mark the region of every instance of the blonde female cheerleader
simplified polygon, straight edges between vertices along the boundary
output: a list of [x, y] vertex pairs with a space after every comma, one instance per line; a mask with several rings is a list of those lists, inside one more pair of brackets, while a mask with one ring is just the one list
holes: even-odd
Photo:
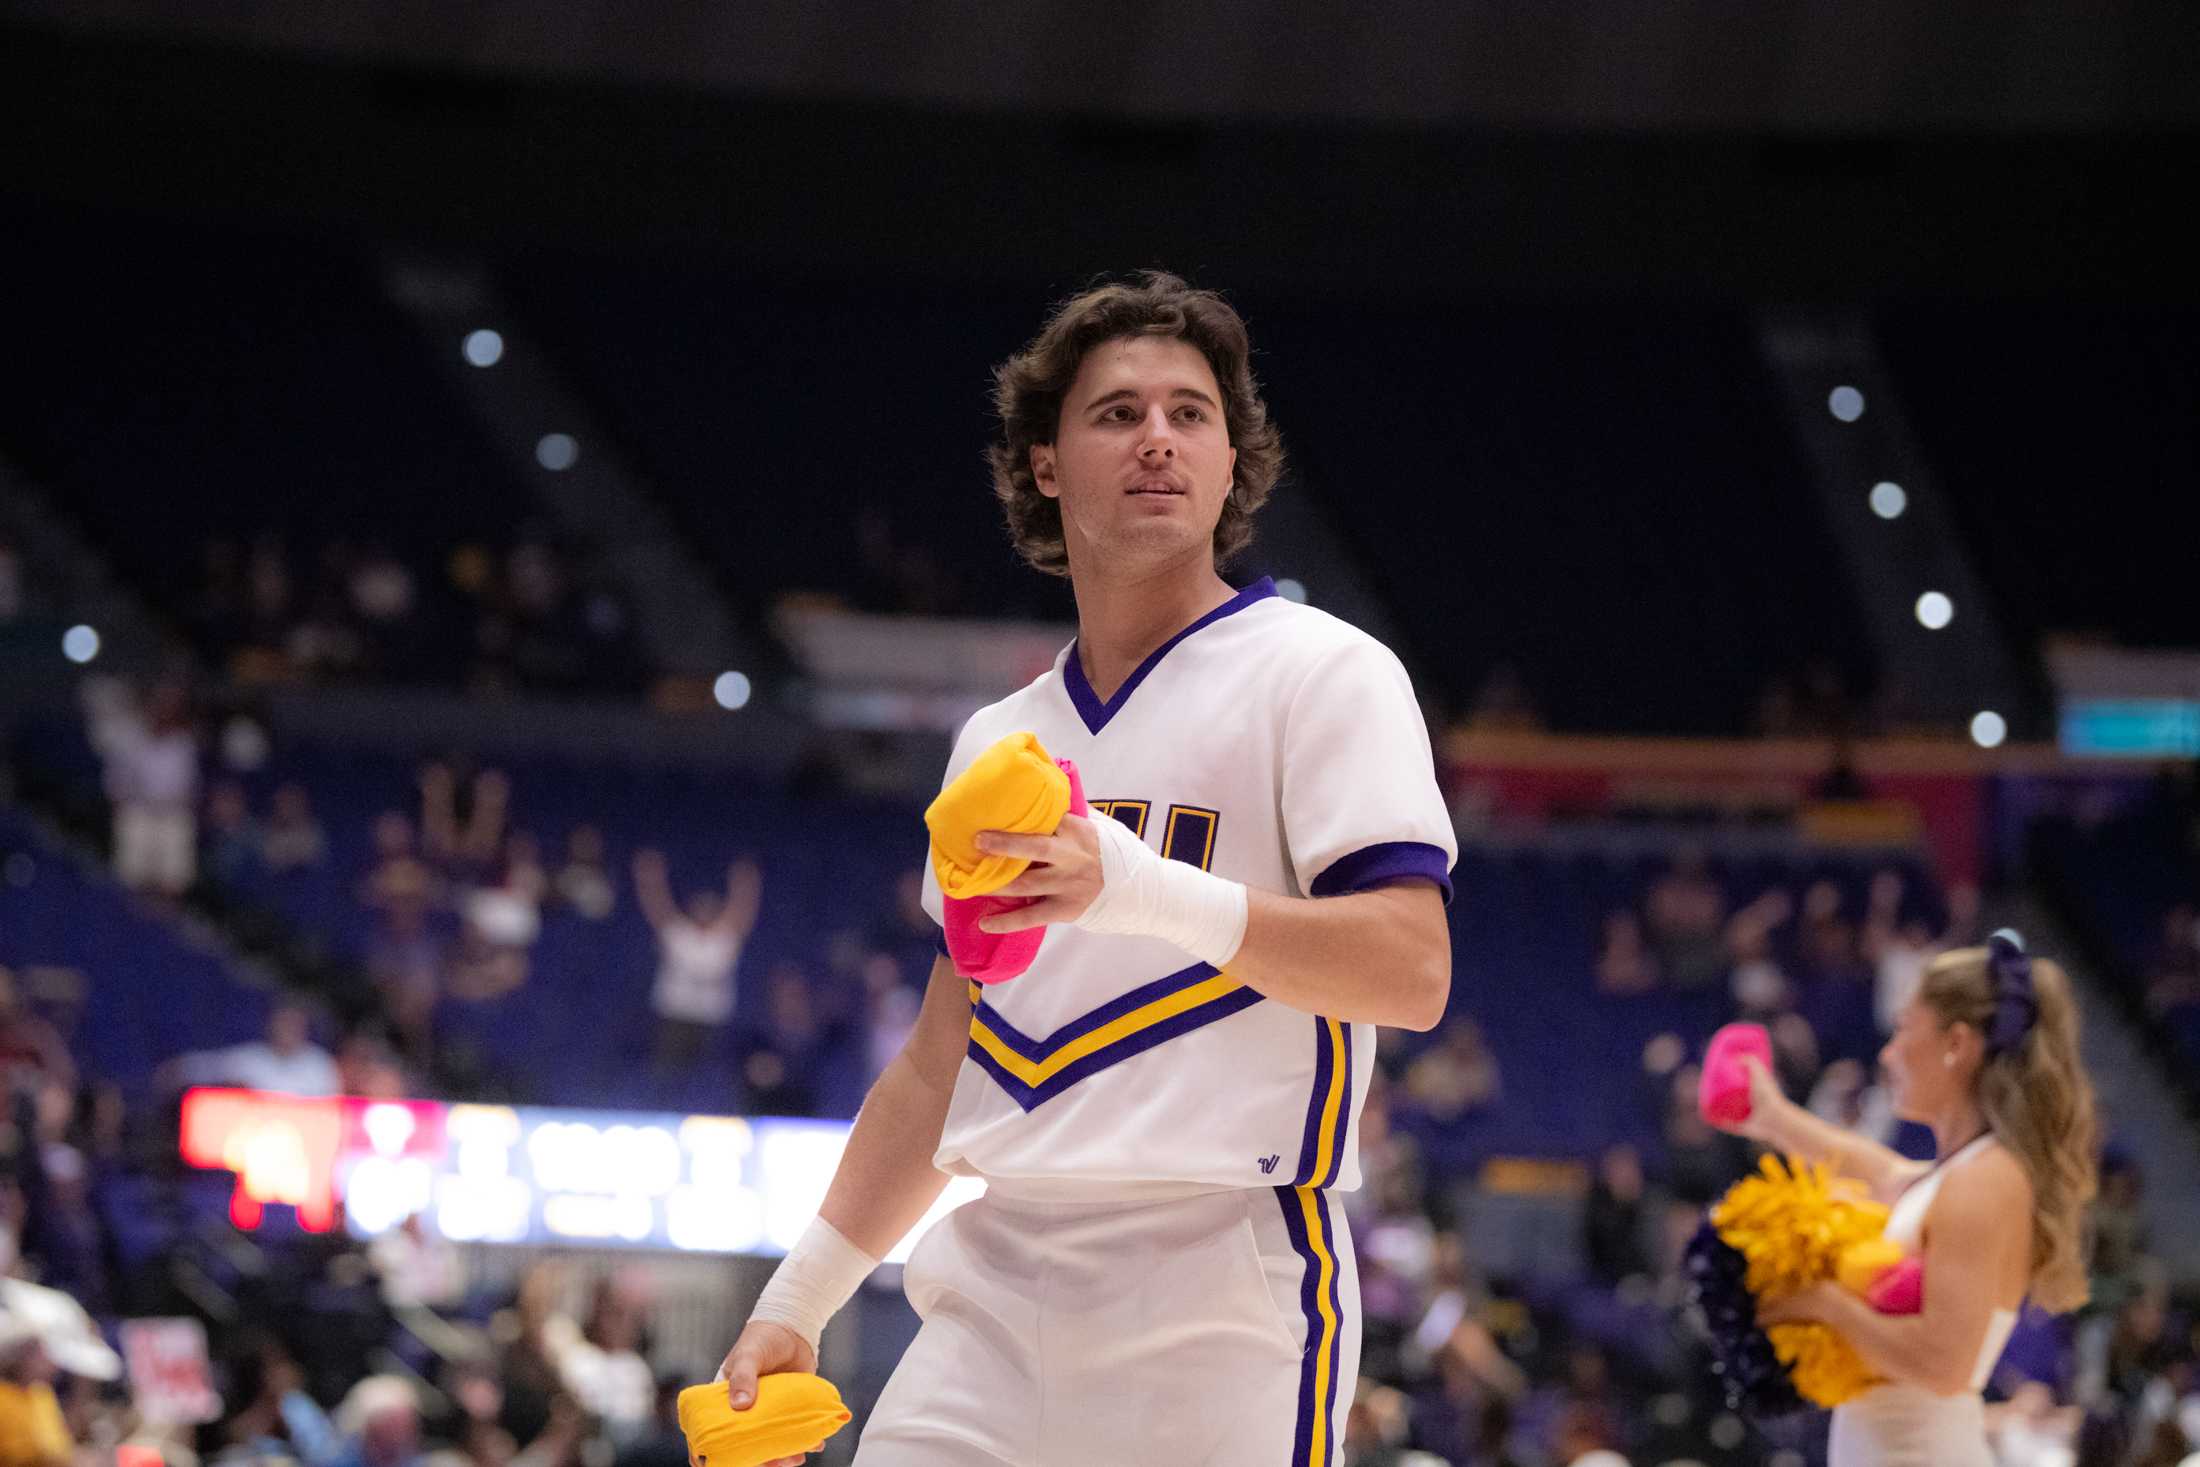
[[1880, 1056], [1898, 1116], [1932, 1128], [1936, 1159], [1923, 1164], [1817, 1118], [1784, 1097], [1772, 1077], [1752, 1059], [1750, 1116], [1731, 1129], [1768, 1147], [1834, 1166], [1891, 1206], [1886, 1235], [1923, 1261], [1924, 1301], [1916, 1315], [1885, 1315], [1832, 1283], [1819, 1285], [1761, 1310], [1759, 1323], [1819, 1322], [1835, 1328], [1884, 1382], [1833, 1411], [1830, 1467], [1991, 1467], [1981, 1394], [2027, 1296], [2055, 1313], [2074, 1309], [2086, 1300], [2082, 1220], [2096, 1183], [2096, 1104], [2078, 1053], [2078, 1026], [2068, 978], [2055, 962], [2028, 957], [2017, 934], [2004, 930], [1982, 947], [1952, 951], [1932, 962]]

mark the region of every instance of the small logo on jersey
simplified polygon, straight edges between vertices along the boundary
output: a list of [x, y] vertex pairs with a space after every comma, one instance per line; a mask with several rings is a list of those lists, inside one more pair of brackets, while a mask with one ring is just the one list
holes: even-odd
[[1264, 1175], [1272, 1174], [1280, 1161], [1280, 1155], [1272, 1154], [1257, 1160], [1257, 1165]]

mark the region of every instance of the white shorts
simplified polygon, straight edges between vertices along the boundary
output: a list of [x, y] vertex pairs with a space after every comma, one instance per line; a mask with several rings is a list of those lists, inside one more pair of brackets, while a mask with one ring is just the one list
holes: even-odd
[[923, 1323], [867, 1422], [856, 1467], [1332, 1467], [1341, 1462], [1344, 1419], [1359, 1369], [1360, 1311], [1355, 1260], [1341, 1205], [1316, 1189], [1231, 1190], [1165, 1201], [1063, 1202], [1005, 1196], [996, 1188], [947, 1216], [921, 1239], [905, 1270], [906, 1292]]

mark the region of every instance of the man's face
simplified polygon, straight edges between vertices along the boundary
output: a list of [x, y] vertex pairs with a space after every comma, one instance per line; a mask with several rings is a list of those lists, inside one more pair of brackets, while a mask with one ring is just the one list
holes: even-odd
[[1031, 462], [1040, 490], [1059, 501], [1073, 569], [1100, 564], [1137, 568], [1208, 553], [1236, 462], [1223, 416], [1221, 391], [1202, 351], [1182, 339], [1144, 336], [1107, 341], [1088, 352], [1064, 399], [1054, 444], [1034, 445]]

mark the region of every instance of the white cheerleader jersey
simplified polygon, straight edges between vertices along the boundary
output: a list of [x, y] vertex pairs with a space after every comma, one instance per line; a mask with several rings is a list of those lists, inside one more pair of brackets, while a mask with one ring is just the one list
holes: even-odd
[[[975, 714], [959, 735], [946, 775], [950, 780], [1003, 735], [1034, 732], [1051, 756], [1075, 761], [1095, 813], [1121, 820], [1159, 852], [1260, 889], [1295, 897], [1339, 895], [1403, 880], [1426, 880], [1448, 897], [1456, 842], [1434, 774], [1428, 733], [1403, 667], [1385, 646], [1334, 616], [1284, 599], [1263, 579], [1158, 648], [1104, 704], [1088, 685], [1073, 642], [1033, 684]], [[971, 985], [970, 1037], [935, 1161], [945, 1171], [995, 1180], [1355, 1189], [1359, 1184], [1357, 1120], [1374, 1064], [1374, 1026], [1319, 1017], [1266, 998], [1157, 938], [1094, 934], [1056, 923], [1026, 973], [1001, 985]], [[942, 897], [927, 864], [924, 905], [938, 921]]]

